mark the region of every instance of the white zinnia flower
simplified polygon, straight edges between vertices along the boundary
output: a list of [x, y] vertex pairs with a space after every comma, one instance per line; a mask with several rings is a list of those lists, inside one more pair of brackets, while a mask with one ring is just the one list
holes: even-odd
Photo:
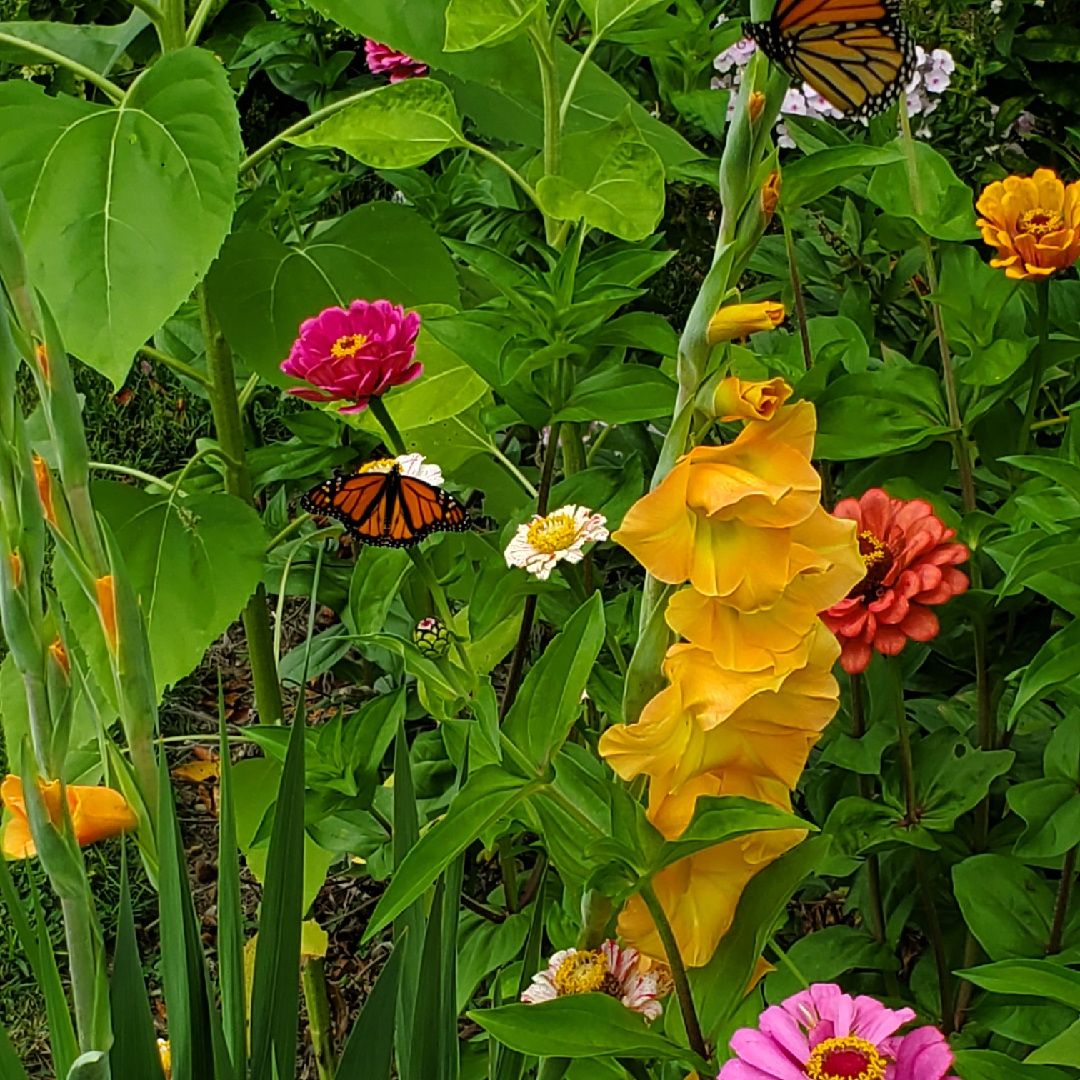
[[564, 559], [571, 563], [580, 562], [584, 556], [582, 548], [586, 542], [606, 540], [609, 536], [604, 515], [593, 513], [589, 508], [570, 504], [545, 516], [536, 515], [530, 523], [520, 525], [505, 551], [506, 565], [524, 568], [541, 580], [546, 580], [559, 560]]
[[650, 1022], [662, 1014], [662, 1006], [657, 999], [659, 990], [655, 973], [641, 973], [638, 969], [639, 953], [632, 948], [622, 949], [613, 941], [607, 939], [598, 950], [581, 951], [571, 948], [557, 952], [550, 959], [547, 969], [534, 975], [531, 984], [520, 997], [523, 1002], [534, 1004], [569, 995], [598, 992], [617, 998], [626, 1007], [642, 1014]]
[[396, 465], [402, 474], [422, 481], [433, 486], [440, 486], [445, 482], [439, 465], [425, 463], [423, 455], [415, 452], [392, 458], [377, 459], [366, 463], [359, 468], [360, 473], [390, 473]]

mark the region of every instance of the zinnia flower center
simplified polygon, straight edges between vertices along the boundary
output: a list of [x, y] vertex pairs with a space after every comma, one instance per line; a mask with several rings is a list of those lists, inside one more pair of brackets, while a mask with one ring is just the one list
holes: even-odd
[[886, 558], [886, 548], [883, 542], [869, 530], [864, 530], [858, 534], [859, 552], [864, 564], [868, 569]]
[[563, 959], [554, 977], [554, 984], [559, 996], [596, 992], [600, 992], [621, 998], [621, 988], [618, 981], [610, 971], [604, 954], [599, 950], [575, 952]]
[[354, 334], [340, 337], [331, 347], [331, 356], [336, 359], [352, 358], [368, 340], [364, 334]]
[[884, 1080], [886, 1063], [871, 1042], [854, 1036], [847, 1037], [826, 1039], [815, 1048], [805, 1066], [805, 1073], [813, 1080]]
[[1018, 224], [1020, 233], [1033, 235], [1040, 239], [1045, 236], [1059, 231], [1064, 227], [1062, 216], [1058, 211], [1047, 210], [1042, 208], [1025, 211]]
[[360, 466], [359, 473], [368, 473], [372, 472], [387, 473], [394, 471], [400, 471], [400, 466], [395, 458], [385, 458], [381, 459], [377, 459], [367, 462]]
[[574, 520], [569, 514], [555, 513], [541, 519], [530, 526], [527, 535], [528, 543], [541, 553], [551, 555], [571, 547], [577, 538], [577, 527]]

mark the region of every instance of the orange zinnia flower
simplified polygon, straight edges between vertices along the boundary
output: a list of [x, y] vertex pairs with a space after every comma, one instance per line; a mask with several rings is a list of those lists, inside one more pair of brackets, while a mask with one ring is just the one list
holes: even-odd
[[784, 320], [786, 312], [783, 304], [772, 302], [760, 302], [758, 303], [736, 304], [720, 308], [710, 322], [707, 338], [710, 345], [747, 337], [756, 332], [774, 329]]
[[[108, 787], [68, 785], [66, 789], [68, 806], [77, 842], [83, 846], [138, 827], [138, 818], [121, 793]], [[11, 815], [3, 830], [2, 849], [7, 858], [22, 859], [37, 855], [27, 815], [21, 778], [9, 774], [0, 786], [0, 799]], [[62, 824], [61, 787], [59, 779], [48, 784], [38, 781], [51, 820], [57, 828]]]
[[810, 463], [815, 424], [814, 408], [808, 401], [780, 409], [771, 421], [750, 421], [734, 442], [724, 446], [699, 446], [681, 459], [660, 485], [630, 508], [613, 539], [625, 547], [655, 578], [672, 585], [689, 581], [703, 595], [723, 597], [726, 602], [749, 612], [775, 603], [804, 564], [793, 544], [792, 527], [805, 522], [819, 506], [820, 478]]
[[899, 655], [909, 639], [926, 642], [938, 635], [938, 619], [927, 605], [939, 605], [968, 588], [968, 577], [954, 567], [970, 558], [966, 544], [954, 541], [955, 531], [946, 527], [926, 501], [893, 499], [883, 490], [875, 487], [858, 499], [845, 499], [835, 507], [835, 516], [855, 522], [866, 574], [844, 599], [822, 612], [822, 619], [840, 640], [842, 667], [853, 675], [866, 669], [875, 650], [886, 655]]
[[977, 222], [985, 243], [998, 249], [998, 257], [991, 260], [990, 266], [1004, 268], [1007, 276], [1016, 279], [1040, 279], [1071, 266], [1080, 256], [1080, 182], [1065, 185], [1052, 170], [1043, 168], [1036, 171], [1032, 177], [1011, 176], [987, 186], [975, 204], [981, 216]]

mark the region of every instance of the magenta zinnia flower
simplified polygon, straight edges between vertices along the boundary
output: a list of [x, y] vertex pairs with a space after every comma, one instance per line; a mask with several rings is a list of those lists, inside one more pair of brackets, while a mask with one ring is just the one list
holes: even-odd
[[381, 395], [391, 388], [412, 381], [422, 373], [422, 365], [414, 361], [416, 340], [421, 322], [420, 315], [384, 300], [373, 301], [355, 300], [347, 311], [333, 306], [301, 324], [299, 334], [281, 371], [310, 383], [314, 388], [292, 388], [288, 392], [312, 402], [325, 403], [347, 400], [355, 403], [339, 411], [356, 414], [364, 409], [369, 397]]
[[407, 54], [396, 51], [386, 45], [367, 39], [364, 44], [367, 66], [373, 74], [387, 73], [392, 84], [411, 78], [425, 76], [428, 72], [428, 65], [415, 60]]
[[724, 1064], [717, 1080], [937, 1080], [943, 1080], [953, 1064], [953, 1056], [941, 1032], [932, 1026], [921, 1027], [903, 1037], [894, 1033], [916, 1016], [912, 1009], [890, 1010], [871, 997], [846, 995], [836, 984], [814, 984], [808, 989], [762, 1012], [758, 1029], [739, 1029], [729, 1043], [737, 1056]]

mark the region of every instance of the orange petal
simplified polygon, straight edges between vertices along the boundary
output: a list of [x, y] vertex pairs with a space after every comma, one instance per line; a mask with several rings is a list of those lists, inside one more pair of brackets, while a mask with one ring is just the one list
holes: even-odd
[[69, 786], [67, 789], [73, 824], [77, 841], [81, 845], [92, 843], [138, 827], [138, 818], [121, 793], [105, 786]]

